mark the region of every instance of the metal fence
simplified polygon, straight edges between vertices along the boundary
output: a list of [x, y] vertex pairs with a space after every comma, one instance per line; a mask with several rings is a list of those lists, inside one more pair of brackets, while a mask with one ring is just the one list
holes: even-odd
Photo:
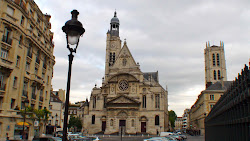
[[248, 66], [245, 65], [245, 67], [235, 80], [229, 88], [223, 95], [216, 104], [208, 115], [205, 120], [205, 140], [208, 141], [250, 141], [250, 137], [249, 132], [250, 124], [250, 72]]

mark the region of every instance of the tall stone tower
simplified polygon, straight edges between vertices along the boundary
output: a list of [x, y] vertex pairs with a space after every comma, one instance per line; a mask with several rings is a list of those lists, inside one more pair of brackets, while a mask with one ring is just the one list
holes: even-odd
[[214, 45], [210, 46], [210, 42], [207, 42], [206, 44], [206, 48], [204, 49], [205, 65], [205, 80], [206, 88], [218, 81], [227, 81], [226, 66], [224, 47], [224, 43], [222, 42], [220, 42], [220, 46], [218, 46]]
[[118, 13], [114, 12], [114, 16], [111, 20], [110, 24], [110, 28], [107, 33], [106, 46], [106, 52], [105, 69], [105, 79], [106, 81], [109, 75], [110, 71], [110, 70], [113, 66], [121, 49], [121, 41], [119, 35], [119, 25], [120, 25], [118, 17], [117, 19], [117, 14]]

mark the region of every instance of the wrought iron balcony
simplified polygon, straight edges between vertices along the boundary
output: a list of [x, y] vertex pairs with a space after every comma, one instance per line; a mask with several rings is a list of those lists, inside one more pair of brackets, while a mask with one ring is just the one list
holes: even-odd
[[7, 36], [3, 36], [2, 41], [10, 45], [12, 44], [12, 38], [7, 38]]

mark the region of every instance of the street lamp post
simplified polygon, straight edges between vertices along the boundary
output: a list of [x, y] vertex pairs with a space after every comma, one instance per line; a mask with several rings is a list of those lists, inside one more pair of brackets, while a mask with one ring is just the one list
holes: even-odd
[[[85, 32], [85, 29], [83, 27], [81, 22], [77, 20], [77, 17], [79, 13], [77, 10], [73, 10], [71, 13], [72, 15], [72, 19], [66, 22], [64, 26], [62, 28], [63, 31], [66, 35], [67, 43], [67, 48], [69, 49], [70, 53], [68, 56], [69, 56], [69, 62], [68, 75], [67, 86], [66, 97], [65, 106], [64, 117], [63, 134], [63, 141], [67, 141], [67, 129], [68, 115], [69, 97], [70, 88], [71, 74], [72, 63], [74, 55], [72, 54], [73, 52], [76, 53], [76, 50], [78, 46], [80, 36]], [[70, 45], [75, 45], [75, 48], [71, 48]]]
[[24, 102], [24, 114], [23, 125], [23, 129], [22, 138], [24, 141], [25, 137], [25, 127], [26, 113], [26, 107], [28, 106], [29, 102], [28, 98], [27, 100], [26, 98], [23, 102]]

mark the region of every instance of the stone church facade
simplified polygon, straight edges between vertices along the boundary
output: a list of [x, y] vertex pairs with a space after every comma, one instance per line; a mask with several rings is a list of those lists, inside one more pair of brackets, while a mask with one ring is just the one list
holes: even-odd
[[136, 63], [125, 41], [124, 41], [123, 47], [119, 36], [119, 29], [120, 23], [115, 11], [114, 17], [111, 20], [110, 29], [107, 33], [106, 48], [105, 73], [105, 77], [102, 78], [102, 86], [99, 88], [95, 86], [92, 90], [89, 102], [85, 101], [83, 127], [86, 132], [90, 134], [102, 133], [105, 134], [115, 134], [121, 131], [126, 134], [138, 134], [142, 133], [151, 134], [157, 134], [157, 132], [167, 131], [169, 129], [168, 124], [168, 92], [159, 83], [158, 71], [146, 73], [140, 70], [140, 65]]

